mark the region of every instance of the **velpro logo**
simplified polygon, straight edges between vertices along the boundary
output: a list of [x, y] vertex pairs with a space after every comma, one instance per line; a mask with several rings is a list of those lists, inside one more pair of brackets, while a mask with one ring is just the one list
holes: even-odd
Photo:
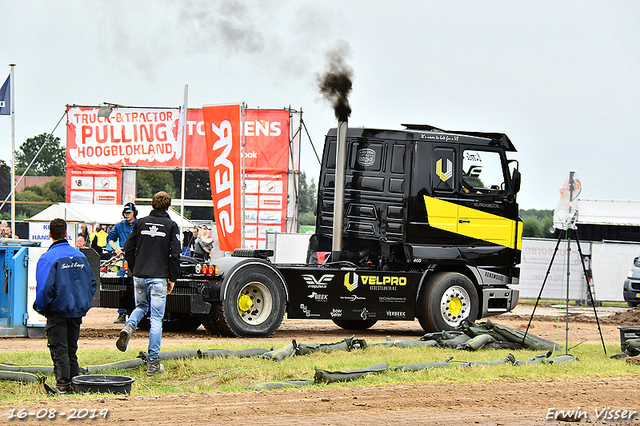
[[350, 272], [345, 275], [344, 280], [344, 284], [347, 289], [351, 292], [355, 290], [358, 286], [358, 283], [359, 277], [356, 273], [352, 272]]
[[452, 160], [446, 159], [446, 169], [443, 165], [443, 158], [440, 158], [436, 163], [436, 173], [444, 183], [453, 176], [453, 165]]

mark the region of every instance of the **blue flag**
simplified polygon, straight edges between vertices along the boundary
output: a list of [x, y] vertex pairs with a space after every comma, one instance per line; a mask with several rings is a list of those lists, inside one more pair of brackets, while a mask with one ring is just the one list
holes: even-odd
[[10, 89], [10, 76], [8, 76], [5, 82], [0, 89], [0, 115], [11, 115]]

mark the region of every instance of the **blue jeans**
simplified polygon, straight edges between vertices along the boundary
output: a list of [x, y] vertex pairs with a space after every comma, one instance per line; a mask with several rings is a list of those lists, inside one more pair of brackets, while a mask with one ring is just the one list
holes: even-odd
[[126, 323], [136, 328], [140, 320], [146, 315], [150, 307], [150, 327], [148, 353], [150, 361], [158, 359], [161, 344], [162, 330], [162, 322], [165, 310], [167, 291], [167, 278], [140, 278], [134, 276], [134, 293], [136, 306]]

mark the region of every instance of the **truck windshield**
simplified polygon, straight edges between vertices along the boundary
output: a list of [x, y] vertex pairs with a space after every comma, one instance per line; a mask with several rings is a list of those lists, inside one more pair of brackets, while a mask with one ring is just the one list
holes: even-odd
[[463, 163], [462, 168], [463, 176], [463, 189], [467, 191], [475, 190], [478, 191], [503, 191], [505, 188], [505, 182], [501, 159], [499, 153], [490, 151], [472, 150], [465, 150], [463, 153]]

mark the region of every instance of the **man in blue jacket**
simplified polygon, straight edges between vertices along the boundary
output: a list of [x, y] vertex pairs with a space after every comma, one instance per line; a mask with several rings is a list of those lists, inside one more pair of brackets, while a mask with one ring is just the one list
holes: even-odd
[[[130, 202], [125, 204], [122, 212], [124, 220], [116, 224], [109, 232], [106, 240], [108, 246], [112, 248], [115, 252], [117, 256], [122, 253], [122, 249], [132, 230], [137, 218], [138, 213], [134, 203]], [[121, 308], [118, 311], [118, 316], [114, 323], [117, 324], [124, 324], [126, 320], [126, 310]], [[117, 276], [121, 277], [125, 276], [124, 268], [121, 268], [117, 275]]]
[[38, 260], [36, 272], [36, 298], [33, 306], [36, 311], [47, 318], [45, 330], [53, 363], [57, 389], [63, 394], [72, 390], [71, 379], [79, 374], [79, 366], [77, 357], [78, 341], [82, 319], [91, 307], [91, 301], [98, 285], [86, 256], [66, 242], [67, 224], [63, 219], [53, 219], [49, 226], [49, 234], [53, 242], [47, 251]]

